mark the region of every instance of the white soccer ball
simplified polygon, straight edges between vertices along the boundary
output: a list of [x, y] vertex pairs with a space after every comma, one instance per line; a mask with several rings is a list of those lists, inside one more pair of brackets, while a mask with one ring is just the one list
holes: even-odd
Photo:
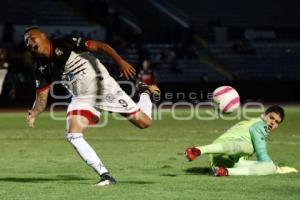
[[213, 95], [213, 102], [217, 105], [220, 112], [225, 113], [231, 113], [238, 109], [240, 105], [240, 97], [238, 93], [235, 89], [230, 86], [221, 86], [214, 90]]

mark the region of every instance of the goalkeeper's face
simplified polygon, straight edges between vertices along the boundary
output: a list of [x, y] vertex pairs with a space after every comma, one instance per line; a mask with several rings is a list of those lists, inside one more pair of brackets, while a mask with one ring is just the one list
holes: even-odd
[[268, 114], [264, 116], [264, 120], [267, 125], [267, 127], [270, 132], [274, 130], [278, 127], [281, 122], [281, 118], [280, 115], [274, 112], [272, 112], [268, 113]]
[[24, 35], [24, 40], [26, 45], [28, 49], [37, 54], [41, 56], [49, 57], [51, 49], [50, 47], [51, 45], [50, 41], [47, 38], [45, 34], [41, 31], [37, 29], [35, 29], [30, 31]]

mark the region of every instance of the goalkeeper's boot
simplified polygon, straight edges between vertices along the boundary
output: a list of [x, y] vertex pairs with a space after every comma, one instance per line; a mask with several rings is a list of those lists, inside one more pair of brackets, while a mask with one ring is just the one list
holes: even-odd
[[156, 95], [160, 94], [160, 90], [156, 85], [152, 84], [153, 85], [148, 85], [142, 82], [140, 82], [136, 85], [137, 91], [137, 93], [141, 94], [142, 93], [149, 93], [147, 94], [151, 95], [149, 94]]
[[108, 173], [105, 173], [101, 175], [101, 179], [96, 185], [96, 186], [100, 186], [101, 187], [110, 185], [114, 185], [118, 182]]
[[197, 157], [201, 155], [201, 153], [200, 149], [199, 149], [195, 147], [190, 147], [192, 148], [187, 148], [186, 151], [186, 157], [187, 157], [189, 161], [193, 161]]
[[213, 170], [212, 168], [214, 175], [215, 176], [219, 177], [222, 176], [228, 176], [229, 175], [228, 170], [227, 168], [219, 166], [220, 167], [216, 166], [218, 167], [213, 167]]

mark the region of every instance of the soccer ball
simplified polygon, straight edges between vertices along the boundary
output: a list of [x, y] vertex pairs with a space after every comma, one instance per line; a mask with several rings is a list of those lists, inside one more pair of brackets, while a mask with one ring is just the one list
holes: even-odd
[[213, 102], [218, 106], [218, 110], [223, 113], [231, 113], [238, 109], [240, 105], [240, 97], [238, 93], [235, 89], [230, 86], [221, 86], [214, 90], [213, 95]]

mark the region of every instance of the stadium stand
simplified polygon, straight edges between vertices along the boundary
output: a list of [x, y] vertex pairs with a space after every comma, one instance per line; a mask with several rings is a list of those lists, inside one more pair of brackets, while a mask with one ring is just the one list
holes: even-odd
[[[55, 25], [85, 25], [89, 24], [89, 21], [77, 14], [75, 12], [72, 8], [68, 6], [61, 1], [55, 0], [42, 0], [44, 1], [34, 0], [21, 1], [15, 0], [11, 0], [9, 1], [0, 1], [0, 23], [4, 23], [7, 19], [15, 23], [14, 24], [32, 24]], [[13, 9], [7, 9], [9, 8], [15, 8]]]
[[252, 42], [251, 44], [252, 52], [249, 54], [234, 52], [232, 46], [233, 48], [233, 43], [229, 43], [226, 45], [222, 45], [210, 44], [209, 47], [214, 54], [220, 59], [221, 59], [231, 72], [233, 72], [236, 78], [240, 80], [299, 80], [300, 78], [299, 68], [298, 68], [300, 60], [300, 43], [290, 42], [278, 42], [274, 41], [272, 42]]
[[188, 13], [190, 20], [195, 23], [196, 27], [201, 28], [206, 25], [212, 20], [219, 19], [222, 25], [229, 27], [231, 26], [250, 27], [266, 26], [271, 27], [285, 26], [286, 27], [292, 26], [293, 27], [299, 27], [299, 23], [297, 21], [297, 14], [298, 10], [291, 1], [284, 1], [286, 2], [267, 0], [261, 1], [257, 0], [249, 1], [236, 1], [232, 0], [224, 1], [212, 0], [208, 1], [180, 0], [166, 0], [171, 3], [176, 7], [185, 13]]
[[[159, 84], [169, 90], [184, 85], [185, 89], [196, 89], [197, 84], [230, 84], [239, 86], [245, 84], [246, 88], [254, 82], [259, 81], [263, 83], [271, 80], [270, 84], [288, 82], [287, 86], [281, 83], [283, 89], [300, 81], [300, 53], [298, 13], [297, 7], [293, 7], [288, 2], [275, 2], [268, 0], [262, 2], [255, 0], [248, 2], [238, 2], [230, 0], [225, 2], [214, 0], [209, 1], [177, 0], [151, 0], [145, 1], [133, 0], [129, 1], [117, 0], [86, 0], [46, 0], [42, 1], [34, 0], [22, 1], [12, 0], [10, 1], [0, 1], [0, 23], [4, 24], [9, 22], [16, 27], [14, 45], [7, 44], [2, 37], [1, 48], [7, 51], [11, 61], [10, 75], [16, 86], [20, 85], [19, 91], [32, 90], [33, 84], [28, 82], [29, 86], [23, 89], [24, 83], [18, 83], [22, 80], [28, 81], [32, 78], [29, 72], [21, 67], [23, 62], [20, 58], [24, 52], [24, 48], [21, 36], [25, 27], [34, 24], [48, 26], [48, 31], [55, 33], [50, 36], [65, 34], [70, 26], [72, 30], [67, 31], [86, 36], [96, 36], [90, 32], [104, 31], [92, 39], [103, 39], [111, 45], [130, 63], [138, 70], [144, 58], [150, 59], [152, 66], [152, 70], [156, 73]], [[189, 22], [189, 28], [183, 27], [166, 12], [172, 15], [182, 17], [184, 22]], [[219, 39], [216, 34], [214, 27], [224, 27], [227, 32]], [[110, 66], [115, 64], [104, 56], [99, 55], [103, 63]], [[222, 69], [226, 71], [232, 78], [222, 73]], [[261, 92], [257, 92], [257, 96], [265, 92], [262, 87]], [[99, 29], [91, 29], [96, 26], [100, 26]], [[113, 74], [117, 75], [117, 71], [113, 69]], [[286, 30], [283, 35], [281, 30]], [[21, 48], [17, 43], [22, 43]], [[30, 55], [26, 55], [30, 61]], [[78, 29], [80, 33], [73, 30]], [[14, 34], [8, 32], [9, 36]], [[15, 30], [11, 26], [11, 31]], [[28, 64], [28, 69], [32, 65]], [[4, 30], [0, 28], [0, 32]]]

